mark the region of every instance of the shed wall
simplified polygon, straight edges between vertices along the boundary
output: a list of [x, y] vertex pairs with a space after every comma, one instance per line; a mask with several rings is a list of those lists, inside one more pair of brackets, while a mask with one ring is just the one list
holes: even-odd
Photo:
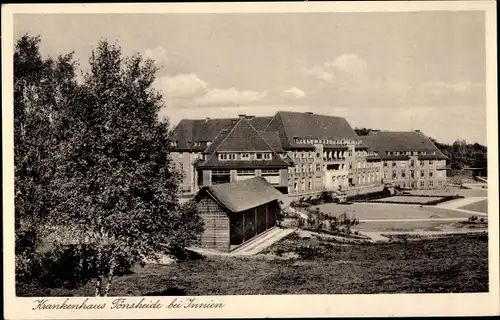
[[205, 195], [198, 203], [198, 208], [201, 215], [204, 220], [205, 230], [201, 239], [201, 246], [207, 248], [213, 249], [225, 252], [229, 252], [229, 219], [226, 212], [211, 198]]

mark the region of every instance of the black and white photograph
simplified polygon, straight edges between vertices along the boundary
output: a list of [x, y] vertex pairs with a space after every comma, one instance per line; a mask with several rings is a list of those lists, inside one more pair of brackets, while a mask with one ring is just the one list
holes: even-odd
[[[447, 296], [475, 294], [487, 304], [498, 291], [498, 179], [496, 78], [487, 75], [496, 68], [496, 42], [485, 8], [494, 12], [494, 2], [480, 0], [483, 10], [450, 9], [396, 10], [273, 10], [264, 3], [246, 10], [222, 11], [198, 4], [163, 6], [157, 11], [130, 4], [122, 12], [119, 5], [79, 12], [71, 5], [66, 13], [38, 7], [39, 12], [11, 12], [10, 38], [2, 37], [2, 65], [10, 67], [3, 89], [3, 111], [11, 125], [4, 132], [4, 199], [10, 199], [11, 210], [4, 209], [4, 232], [12, 235], [3, 247], [10, 245], [13, 299], [27, 299], [30, 312], [40, 311], [40, 316], [56, 309], [120, 309], [127, 318], [126, 309], [222, 309], [232, 297], [351, 296], [351, 307], [356, 308], [354, 297]], [[183, 8], [204, 7], [196, 13]], [[317, 8], [307, 2], [300, 8]], [[6, 162], [6, 149], [13, 156]]]

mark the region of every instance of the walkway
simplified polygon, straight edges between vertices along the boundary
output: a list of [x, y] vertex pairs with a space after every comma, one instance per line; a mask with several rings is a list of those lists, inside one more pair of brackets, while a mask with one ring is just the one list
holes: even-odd
[[193, 247], [189, 248], [189, 249], [205, 256], [225, 256], [229, 257], [240, 256], [250, 256], [255, 255], [259, 253], [278, 241], [282, 239], [290, 234], [296, 230], [292, 229], [284, 229], [277, 227], [265, 234], [254, 239], [253, 239], [230, 252], [222, 252], [214, 250], [203, 248]]
[[294, 232], [294, 229], [286, 229], [276, 228], [267, 234], [250, 241], [237, 248], [229, 253], [230, 255], [235, 256], [245, 256], [254, 255], [264, 250], [285, 237]]
[[[452, 210], [478, 216], [488, 216], [488, 214], [464, 209], [461, 209], [461, 207], [474, 203], [486, 200], [489, 198], [487, 197], [465, 197], [467, 198], [457, 199], [441, 203], [435, 206], [434, 207]], [[425, 206], [423, 207], [427, 207], [429, 206]]]

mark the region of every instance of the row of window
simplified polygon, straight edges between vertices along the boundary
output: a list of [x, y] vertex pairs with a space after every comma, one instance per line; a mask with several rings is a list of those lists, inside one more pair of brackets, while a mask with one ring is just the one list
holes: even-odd
[[[255, 175], [256, 171], [255, 169], [237, 169], [237, 175]], [[275, 174], [279, 175], [279, 169], [262, 169], [261, 172], [262, 175], [275, 175]], [[230, 175], [230, 170], [212, 170], [212, 175]]]
[[273, 154], [269, 153], [243, 153], [239, 154], [233, 153], [219, 153], [218, 155], [218, 159], [223, 161], [226, 160], [271, 160]]
[[[410, 166], [413, 167], [414, 167], [416, 163], [414, 160], [410, 160]], [[419, 165], [421, 166], [425, 166], [425, 161], [421, 160], [423, 161], [419, 161]], [[434, 161], [432, 160], [428, 160], [428, 164], [431, 165], [435, 164], [434, 163]], [[406, 165], [406, 163], [404, 162], [400, 162], [400, 166], [403, 167], [407, 166]], [[388, 162], [384, 161], [383, 164], [384, 167], [388, 167]], [[392, 162], [392, 167], [397, 167], [397, 162]]]
[[295, 138], [295, 143], [300, 144], [319, 144], [338, 145], [359, 144], [363, 143], [362, 142], [361, 140], [344, 140], [324, 139], [304, 138]]
[[413, 152], [407, 151], [406, 152], [400, 151], [387, 151], [387, 154], [390, 155], [434, 155], [437, 153], [434, 151], [422, 151], [424, 152], [418, 151], [411, 151]]
[[[402, 178], [406, 178], [406, 173], [405, 171], [401, 171], [400, 176], [397, 172], [393, 172], [392, 175], [392, 179], [396, 179], [399, 176]], [[415, 173], [412, 169], [412, 171], [410, 171], [410, 178], [415, 178]], [[425, 178], [425, 172], [421, 171], [423, 172], [420, 172], [420, 178]], [[431, 178], [434, 176], [433, 173], [434, 172], [429, 172], [428, 175], [429, 178]], [[385, 170], [384, 173], [384, 179], [387, 179], [388, 174]], [[418, 173], [417, 174], [418, 176]]]

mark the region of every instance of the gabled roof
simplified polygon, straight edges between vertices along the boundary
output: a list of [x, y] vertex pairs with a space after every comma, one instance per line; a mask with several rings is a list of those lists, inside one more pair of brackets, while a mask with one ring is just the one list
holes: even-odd
[[242, 152], [261, 151], [272, 151], [271, 147], [258, 132], [249, 122], [246, 118], [242, 118], [233, 126], [218, 145], [215, 150], [218, 151]]
[[224, 207], [231, 212], [240, 212], [280, 199], [283, 195], [262, 177], [255, 177], [255, 178], [229, 183], [203, 187], [194, 197], [194, 200], [197, 201], [207, 194]]
[[338, 139], [359, 140], [359, 138], [345, 118], [307, 113], [291, 112], [279, 111], [273, 118], [264, 131], [278, 132], [282, 144], [284, 149], [297, 148], [304, 146], [295, 143], [295, 138], [328, 139]]
[[[213, 142], [216, 136], [224, 129], [229, 130], [232, 126], [238, 122], [239, 118], [225, 118], [221, 119], [182, 119], [174, 129], [173, 135], [175, 140], [177, 141], [177, 145], [176, 150], [182, 150], [203, 151], [207, 146], [206, 142]], [[272, 118], [273, 117], [254, 117], [248, 120], [257, 130], [263, 130]], [[200, 144], [195, 146], [193, 142], [201, 142]]]
[[387, 152], [393, 152], [397, 151], [402, 152], [435, 152], [434, 159], [440, 159], [444, 160], [448, 158], [434, 145], [430, 139], [420, 132], [400, 132], [380, 131], [371, 133], [367, 136], [362, 136], [361, 138], [364, 144], [368, 146], [370, 150], [376, 151], [382, 159], [392, 159], [397, 160], [395, 155], [388, 155]]
[[264, 130], [272, 119], [273, 117], [271, 116], [269, 117], [254, 117], [250, 119], [248, 120], [257, 131], [264, 131]]
[[282, 146], [281, 142], [279, 138], [278, 132], [259, 132], [259, 134], [272, 148], [272, 149], [278, 153], [284, 153], [285, 151]]
[[[262, 134], [253, 127], [247, 119], [241, 118], [236, 124], [232, 126], [230, 130], [222, 130], [211, 145], [202, 153], [206, 154], [210, 154], [209, 158], [198, 166], [201, 168], [262, 168], [268, 167], [273, 168], [287, 168], [290, 164], [281, 158], [273, 147], [278, 148], [278, 152], [284, 151], [281, 147], [277, 134], [273, 132]], [[221, 161], [218, 157], [218, 153], [223, 152], [260, 152], [258, 151], [271, 153], [271, 159], [267, 160], [225, 160]]]

